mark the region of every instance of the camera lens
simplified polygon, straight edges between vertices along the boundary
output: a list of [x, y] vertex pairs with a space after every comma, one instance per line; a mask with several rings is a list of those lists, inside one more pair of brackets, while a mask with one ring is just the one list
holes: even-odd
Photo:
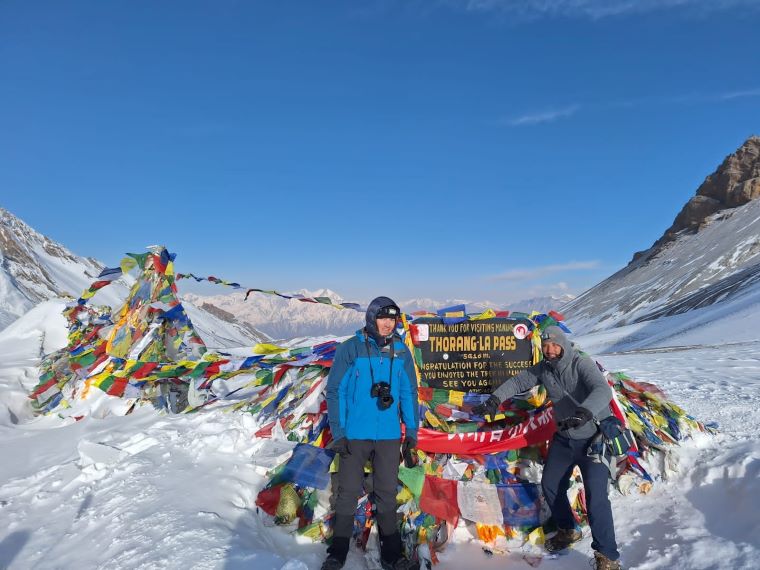
[[377, 403], [379, 409], [382, 410], [388, 409], [393, 403], [394, 399], [391, 394], [391, 388], [389, 383], [385, 382], [379, 382], [372, 385], [371, 390], [371, 396], [378, 398]]
[[378, 407], [382, 410], [388, 409], [392, 405], [394, 401], [393, 397], [389, 394], [378, 397]]

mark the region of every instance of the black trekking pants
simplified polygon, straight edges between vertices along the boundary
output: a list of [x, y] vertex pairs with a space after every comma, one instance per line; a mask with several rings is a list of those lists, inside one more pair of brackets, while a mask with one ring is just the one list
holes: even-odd
[[586, 455], [590, 439], [575, 440], [556, 434], [550, 446], [542, 477], [542, 488], [553, 518], [560, 529], [571, 529], [576, 526], [567, 494], [574, 465], [580, 466], [585, 491], [588, 517], [592, 535], [592, 548], [612, 560], [619, 560], [611, 507], [608, 495], [609, 471], [605, 465], [594, 461]]
[[381, 536], [389, 536], [398, 531], [396, 513], [396, 502], [400, 456], [400, 440], [348, 440], [350, 453], [340, 457], [338, 476], [337, 498], [335, 502], [336, 522], [334, 529], [334, 536], [350, 537], [352, 533], [354, 517], [359, 497], [363, 495], [364, 477], [364, 467], [367, 461], [371, 459], [373, 472], [372, 483], [373, 501], [377, 509], [376, 518]]

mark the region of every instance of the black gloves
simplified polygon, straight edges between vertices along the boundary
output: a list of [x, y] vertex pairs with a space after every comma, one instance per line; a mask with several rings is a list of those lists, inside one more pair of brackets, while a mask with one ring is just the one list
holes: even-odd
[[487, 415], [494, 416], [497, 412], [501, 403], [499, 399], [495, 395], [491, 395], [484, 403], [474, 406], [472, 410], [472, 414], [479, 416], [483, 416]]
[[408, 468], [411, 468], [417, 465], [417, 455], [415, 449], [418, 441], [414, 438], [406, 437], [402, 445], [401, 451], [405, 466]]
[[333, 441], [330, 445], [331, 449], [337, 453], [342, 456], [349, 455], [350, 453], [350, 449], [348, 440], [344, 437]]
[[587, 409], [583, 407], [577, 407], [571, 416], [558, 422], [558, 427], [560, 431], [581, 427], [593, 419], [593, 414]]

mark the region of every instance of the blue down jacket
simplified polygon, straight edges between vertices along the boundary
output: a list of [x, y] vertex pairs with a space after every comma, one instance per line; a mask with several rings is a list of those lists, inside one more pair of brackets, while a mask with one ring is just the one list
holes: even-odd
[[[400, 421], [404, 423], [407, 436], [416, 439], [419, 422], [419, 411], [416, 376], [411, 353], [395, 334], [385, 347], [379, 347], [374, 337], [359, 329], [355, 335], [338, 346], [327, 382], [327, 399], [329, 420], [333, 439], [337, 440], [343, 437], [350, 439], [380, 440], [401, 439]], [[376, 397], [371, 396], [373, 377], [376, 383], [389, 381], [394, 402], [388, 409], [379, 410]]]

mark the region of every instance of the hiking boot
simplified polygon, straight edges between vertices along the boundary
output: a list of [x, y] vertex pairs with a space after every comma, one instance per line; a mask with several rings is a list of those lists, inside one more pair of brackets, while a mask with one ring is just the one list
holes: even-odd
[[350, 538], [346, 537], [338, 537], [334, 536], [327, 550], [328, 556], [321, 566], [321, 570], [339, 570], [344, 566], [350, 545]]
[[572, 529], [559, 529], [553, 537], [546, 540], [545, 545], [546, 550], [551, 553], [558, 552], [567, 548], [572, 544], [582, 540], [582, 532], [579, 530], [574, 528]]
[[622, 570], [622, 568], [619, 561], [615, 560], [611, 560], [601, 553], [596, 551], [594, 554], [595, 567], [594, 565], [595, 570]]
[[343, 561], [337, 557], [331, 555], [326, 558], [321, 567], [321, 570], [339, 570], [343, 568], [345, 561]]
[[402, 542], [399, 532], [395, 532], [389, 535], [380, 537], [381, 549], [381, 565], [384, 570], [415, 570], [419, 569], [419, 563], [410, 561], [402, 555]]

